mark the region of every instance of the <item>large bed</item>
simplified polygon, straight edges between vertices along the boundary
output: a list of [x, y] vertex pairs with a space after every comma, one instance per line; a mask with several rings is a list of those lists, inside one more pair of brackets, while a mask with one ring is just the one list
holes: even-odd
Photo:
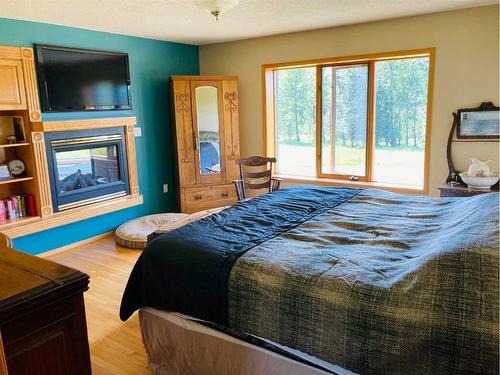
[[[164, 312], [162, 330], [168, 331], [169, 320], [191, 332], [198, 325], [233, 339], [295, 361], [298, 365], [296, 373], [340, 373], [344, 370], [362, 374], [497, 374], [499, 358], [499, 306], [498, 194], [484, 194], [469, 198], [440, 199], [406, 196], [377, 190], [302, 186], [295, 186], [249, 200], [154, 238], [140, 257], [131, 274], [122, 301], [120, 316], [124, 321], [136, 310], [141, 309], [141, 321], [146, 348], [175, 346], [175, 337], [182, 341], [180, 333], [163, 342], [160, 335], [152, 336], [150, 323]], [[188, 361], [201, 361], [214, 352], [203, 346], [204, 339], [191, 337], [192, 357], [186, 355], [178, 373], [190, 373]], [[150, 363], [159, 353], [148, 352]], [[240, 373], [257, 373], [246, 369]], [[157, 373], [168, 372], [156, 367]]]

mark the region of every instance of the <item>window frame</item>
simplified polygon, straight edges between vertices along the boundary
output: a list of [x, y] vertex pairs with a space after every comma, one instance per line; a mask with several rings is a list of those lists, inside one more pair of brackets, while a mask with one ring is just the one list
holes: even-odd
[[[435, 48], [426, 48], [422, 49], [399, 51], [342, 57], [337, 57], [262, 65], [262, 96], [264, 155], [271, 157], [276, 157], [277, 143], [277, 132], [275, 111], [276, 107], [276, 72], [284, 69], [316, 67], [316, 77], [315, 162], [315, 176], [294, 176], [280, 175], [276, 166], [274, 172], [292, 182], [309, 182], [330, 185], [350, 185], [382, 188], [398, 192], [421, 194], [428, 194], [429, 188], [429, 180], [432, 104], [435, 56]], [[429, 58], [425, 144], [424, 157], [424, 178], [422, 187], [400, 184], [373, 182], [375, 127], [375, 62], [419, 58]], [[321, 172], [322, 106], [322, 67], [335, 67], [364, 64], [368, 65], [367, 122], [367, 130], [365, 176], [359, 176], [355, 181], [351, 180], [351, 176], [343, 174], [326, 174]]]

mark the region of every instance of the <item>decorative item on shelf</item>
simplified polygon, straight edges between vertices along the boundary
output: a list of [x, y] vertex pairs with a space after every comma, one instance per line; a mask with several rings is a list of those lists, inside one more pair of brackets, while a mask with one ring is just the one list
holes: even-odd
[[15, 135], [8, 135], [6, 138], [6, 143], [9, 144], [15, 144], [17, 141], [17, 139]]
[[15, 159], [16, 160], [11, 160], [8, 164], [8, 169], [9, 169], [12, 176], [17, 177], [21, 176], [25, 171], [25, 166], [23, 162], [19, 160]]
[[460, 186], [462, 185], [460, 181], [459, 180], [459, 174], [454, 172], [451, 175], [451, 179], [448, 183], [449, 185], [454, 187], [456, 186]]
[[469, 159], [472, 160], [467, 172], [468, 176], [483, 177], [488, 177], [493, 175], [495, 171], [495, 166], [491, 160], [485, 161], [473, 157]]
[[12, 176], [8, 166], [7, 164], [0, 164], [0, 180], [10, 179], [14, 177]]
[[469, 188], [478, 189], [489, 189], [498, 182], [498, 177], [495, 173], [495, 166], [491, 160], [483, 161], [473, 157], [470, 162], [472, 162], [468, 168], [467, 173], [463, 172], [459, 174], [463, 182], [467, 184]]

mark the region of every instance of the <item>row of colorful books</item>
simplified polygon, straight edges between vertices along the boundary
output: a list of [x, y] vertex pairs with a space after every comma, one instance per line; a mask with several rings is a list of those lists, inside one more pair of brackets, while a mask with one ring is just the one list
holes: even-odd
[[4, 221], [8, 219], [15, 219], [30, 216], [36, 216], [36, 208], [35, 199], [33, 195], [29, 194], [23, 195], [14, 195], [9, 198], [4, 199], [0, 201], [0, 222]]

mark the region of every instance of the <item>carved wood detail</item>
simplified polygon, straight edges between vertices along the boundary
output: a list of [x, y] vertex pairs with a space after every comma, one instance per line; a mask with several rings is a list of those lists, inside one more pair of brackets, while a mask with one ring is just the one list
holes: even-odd
[[23, 69], [25, 88], [30, 121], [40, 121], [41, 117], [37, 87], [35, 72], [34, 61], [34, 54], [32, 48], [22, 48], [21, 50]]
[[130, 187], [130, 191], [133, 198], [139, 195], [139, 187], [137, 170], [135, 140], [134, 129], [134, 125], [127, 125], [126, 130], [125, 139], [127, 151], [126, 152], [127, 156], [129, 181]]
[[177, 105], [176, 106], [176, 110], [182, 112], [190, 112], [190, 98], [188, 93], [178, 93], [176, 96]]
[[38, 183], [39, 207], [41, 216], [46, 217], [53, 214], [51, 193], [46, 151], [45, 148], [44, 134], [41, 132], [32, 132], [32, 141], [35, 166], [36, 166], [35, 171]]
[[226, 167], [227, 179], [231, 181], [235, 179], [239, 178], [239, 171], [235, 161], [240, 157], [239, 136], [239, 108], [237, 86], [237, 81], [231, 80], [233, 81], [223, 81], [224, 119], [226, 134], [225, 132]]
[[193, 125], [191, 107], [190, 82], [182, 80], [172, 82], [173, 105], [174, 113], [174, 128], [178, 166], [177, 172], [179, 181], [181, 185], [192, 185], [196, 183], [195, 168], [195, 153], [194, 149], [195, 145], [195, 141], [193, 137]]
[[[186, 117], [190, 115], [191, 110], [190, 105], [190, 96], [188, 92], [184, 93], [180, 93], [176, 94], [176, 111], [180, 113], [178, 117], [180, 121], [181, 126], [185, 129], [186, 121]], [[189, 146], [186, 145], [189, 141], [187, 137], [183, 137], [183, 147], [180, 147], [179, 150], [181, 157], [180, 159], [181, 163], [193, 163], [193, 158], [189, 155], [192, 154]]]
[[235, 160], [240, 156], [236, 153], [238, 149], [238, 145], [234, 145], [234, 135], [233, 116], [233, 112], [237, 111], [238, 107], [235, 102], [238, 98], [236, 92], [232, 91], [233, 92], [227, 92], [224, 94], [224, 98], [227, 102], [225, 105], [225, 111], [229, 111], [230, 135], [230, 143], [226, 145], [227, 153], [228, 151], [227, 160]]

